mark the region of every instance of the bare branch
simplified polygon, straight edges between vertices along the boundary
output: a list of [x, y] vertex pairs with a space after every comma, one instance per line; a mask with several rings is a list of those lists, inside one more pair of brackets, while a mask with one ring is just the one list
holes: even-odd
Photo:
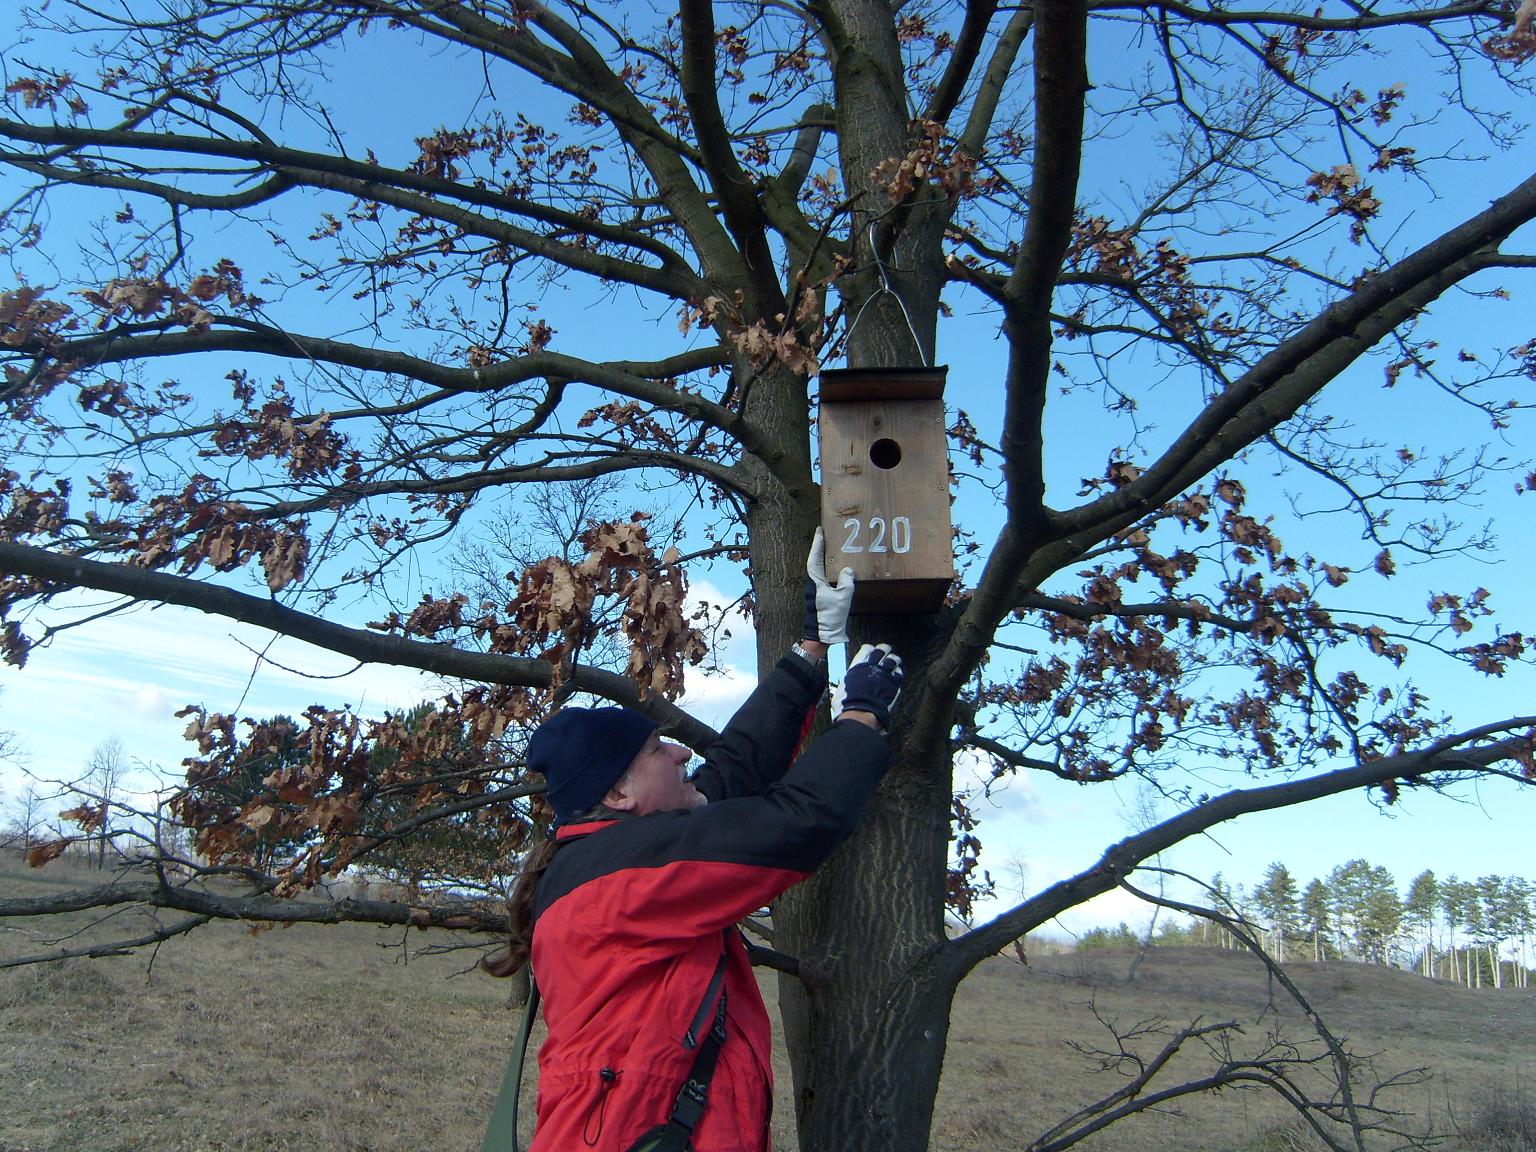
[[982, 50], [988, 28], [998, 8], [998, 0], [968, 0], [960, 30], [956, 37], [943, 75], [936, 86], [923, 118], [945, 124], [958, 105]]
[[[458, 929], [497, 933], [506, 931], [505, 909], [497, 902], [467, 901], [439, 904], [414, 904], [354, 897], [336, 900], [286, 899], [261, 893], [225, 894], [185, 885], [167, 885], [152, 881], [125, 881], [95, 889], [60, 893], [51, 897], [0, 898], [0, 916], [38, 916], [131, 904], [193, 913], [195, 922], [184, 921], [176, 927], [181, 933], [212, 919], [252, 922], [332, 924], [351, 922]], [[46, 955], [24, 959], [25, 964], [43, 962], [64, 957]], [[104, 946], [119, 949], [136, 946], [118, 943]], [[154, 943], [154, 935], [142, 943]]]
[[1075, 779], [1070, 770], [1054, 762], [1024, 755], [1000, 741], [969, 729], [961, 731], [959, 741], [962, 745], [975, 748], [1014, 768], [1041, 771], [1049, 773], [1063, 779]]
[[1057, 518], [1056, 527], [1069, 538], [1092, 524], [1100, 537], [1105, 527], [1165, 501], [1295, 413], [1387, 333], [1412, 317], [1446, 290], [1483, 267], [1490, 251], [1517, 229], [1536, 217], [1536, 178], [1532, 176], [1476, 216], [1366, 280], [1352, 294], [1334, 304], [1239, 377], [1198, 416], [1155, 463], [1124, 488]]
[[974, 668], [1009, 608], [1013, 586], [1040, 536], [1044, 488], [1042, 422], [1051, 361], [1052, 340], [1050, 314], [1056, 279], [1070, 240], [1080, 166], [1088, 78], [1086, 70], [1086, 6], [1078, 0], [1056, 0], [1035, 8], [1035, 102], [1038, 118], [1027, 227], [1004, 292], [1005, 330], [1009, 340], [1006, 403], [1000, 440], [1008, 517], [942, 656], [929, 668], [920, 730], [927, 731], [941, 724], [966, 677]]
[[1325, 17], [1316, 13], [1306, 14], [1281, 10], [1246, 10], [1198, 7], [1173, 0], [1159, 0], [1150, 6], [1141, 0], [1091, 0], [1091, 9], [1096, 13], [1129, 9], [1158, 11], [1175, 15], [1192, 23], [1213, 26], [1241, 25], [1287, 27], [1322, 32], [1346, 32], [1405, 26], [1428, 27], [1443, 23], [1462, 21], [1475, 16], [1488, 16], [1491, 22], [1501, 21], [1504, 9], [1489, 0], [1466, 0], [1433, 8], [1412, 8], [1394, 12], [1363, 12], [1355, 17]]
[[1036, 593], [1020, 597], [1017, 607], [1056, 614], [1083, 621], [1093, 621], [1106, 618], [1129, 619], [1144, 617], [1192, 621], [1209, 624], [1233, 633], [1250, 634], [1260, 628], [1260, 623], [1252, 620], [1241, 620], [1215, 613], [1193, 598], [1139, 603], [1093, 604]]
[[[548, 688], [555, 669], [542, 659], [483, 654], [348, 627], [263, 599], [225, 587], [138, 568], [70, 557], [10, 541], [0, 541], [0, 572], [33, 577], [61, 587], [85, 587], [152, 602], [176, 604], [267, 629], [367, 663], [393, 664], [477, 682], [537, 688]], [[706, 748], [718, 734], [657, 695], [642, 699], [633, 680], [585, 665], [571, 671], [569, 682], [574, 690], [589, 692], [650, 715], [690, 747]]]
[[[49, 146], [135, 150], [249, 161], [275, 169], [274, 180], [262, 186], [270, 196], [299, 185], [328, 188], [395, 205], [535, 253], [576, 270], [644, 286], [669, 295], [685, 296], [699, 292], [699, 283], [674, 251], [634, 229], [611, 225], [547, 204], [507, 196], [486, 188], [328, 154], [275, 146], [266, 142], [117, 129], [100, 130], [60, 125], [36, 125], [0, 118], [0, 137]], [[659, 269], [603, 256], [494, 219], [450, 207], [437, 198], [456, 200], [544, 223], [566, 231], [643, 251], [661, 261]], [[85, 185], [116, 186], [121, 178], [92, 169], [70, 170], [54, 165], [43, 166], [40, 173], [52, 180]], [[159, 182], [135, 181], [138, 190], [187, 207], [210, 209], [218, 205]]]
[[[215, 318], [220, 327], [205, 332], [164, 330], [128, 335], [114, 332], [77, 338], [46, 349], [47, 353], [72, 364], [104, 364], [209, 352], [252, 352], [287, 358], [292, 357], [414, 379], [441, 389], [436, 393], [392, 408], [348, 410], [346, 415], [398, 414], [419, 409], [450, 396], [502, 391], [535, 378], [588, 383], [702, 422], [739, 440], [743, 447], [773, 467], [783, 456], [782, 447], [741, 415], [695, 393], [681, 391], [669, 383], [639, 374], [644, 371], [688, 370], [719, 363], [724, 353], [716, 348], [706, 348], [651, 365], [627, 361], [600, 363], [549, 351], [533, 353], [483, 368], [455, 368], [405, 353], [298, 334], [245, 319], [225, 316]], [[677, 460], [676, 467], [708, 473], [714, 480], [729, 481], [729, 473], [705, 461]], [[18, 345], [23, 351], [44, 352], [43, 346]]]
[[945, 946], [945, 963], [964, 971], [1055, 916], [1119, 885], [1141, 862], [1216, 825], [1246, 814], [1288, 807], [1329, 796], [1392, 782], [1432, 786], [1440, 781], [1482, 775], [1501, 762], [1532, 752], [1531, 734], [1490, 741], [1500, 733], [1536, 728], [1536, 716], [1520, 716], [1445, 737], [1418, 750], [1270, 786], [1227, 791], [1110, 847], [1094, 866], [1045, 890]]
[[[126, 956], [139, 949], [160, 943], [186, 933], [213, 920], [212, 915], [198, 915], [184, 918], [137, 937], [120, 939], [105, 943], [71, 948], [60, 948], [45, 952], [0, 959], [0, 969], [13, 968], [36, 964], [53, 963], [69, 959]], [[101, 906], [88, 904], [80, 907], [91, 908]], [[50, 914], [50, 908], [36, 914]], [[6, 905], [6, 901], [0, 899], [0, 906]], [[35, 913], [14, 913], [15, 916]]]

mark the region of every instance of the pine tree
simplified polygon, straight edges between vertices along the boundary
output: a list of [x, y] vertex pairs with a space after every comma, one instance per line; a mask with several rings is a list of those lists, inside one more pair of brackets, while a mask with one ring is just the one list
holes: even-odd
[[1439, 902], [1439, 887], [1433, 871], [1425, 870], [1411, 882], [1405, 903], [1406, 919], [1422, 933], [1421, 973], [1428, 978], [1434, 976], [1434, 921]]
[[1312, 936], [1315, 961], [1321, 961], [1325, 954], [1323, 938], [1330, 928], [1330, 893], [1322, 880], [1314, 878], [1306, 886], [1301, 899], [1301, 915]]
[[[1222, 873], [1218, 872], [1211, 879], [1210, 888], [1213, 905], [1217, 912], [1230, 916], [1241, 916], [1242, 889], [1240, 885], [1231, 885], [1225, 879]], [[1222, 949], [1230, 949], [1237, 946], [1231, 932], [1223, 927], [1217, 927], [1217, 939]]]
[[1268, 867], [1260, 884], [1253, 892], [1253, 902], [1269, 927], [1271, 953], [1277, 961], [1284, 962], [1286, 940], [1294, 932], [1298, 913], [1296, 883], [1284, 863], [1274, 862]]
[[1454, 873], [1439, 886], [1439, 907], [1447, 925], [1447, 944], [1450, 962], [1450, 978], [1455, 981], [1461, 981], [1460, 960], [1456, 939], [1456, 930], [1464, 924], [1466, 904], [1466, 885]]
[[1370, 868], [1366, 876], [1358, 937], [1362, 955], [1376, 963], [1385, 964], [1390, 962], [1392, 946], [1403, 922], [1403, 905], [1396, 888], [1395, 879], [1390, 871], [1383, 866], [1377, 865]]

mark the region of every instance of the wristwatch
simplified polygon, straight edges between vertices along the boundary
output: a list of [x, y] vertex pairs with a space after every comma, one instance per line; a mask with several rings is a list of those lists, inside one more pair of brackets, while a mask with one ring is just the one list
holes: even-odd
[[797, 642], [790, 647], [790, 652], [804, 660], [814, 669], [819, 669], [825, 662], [825, 658], [813, 655]]

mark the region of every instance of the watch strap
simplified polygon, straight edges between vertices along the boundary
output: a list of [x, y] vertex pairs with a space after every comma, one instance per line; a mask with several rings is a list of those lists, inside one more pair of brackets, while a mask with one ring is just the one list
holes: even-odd
[[814, 656], [797, 641], [790, 647], [790, 652], [804, 660], [813, 668], [819, 669], [826, 663], [824, 658]]

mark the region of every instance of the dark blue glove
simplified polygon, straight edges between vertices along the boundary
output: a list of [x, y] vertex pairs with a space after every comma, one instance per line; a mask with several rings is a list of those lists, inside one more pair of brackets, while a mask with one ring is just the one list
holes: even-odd
[[843, 711], [862, 711], [874, 714], [883, 730], [889, 728], [890, 712], [899, 694], [904, 677], [901, 658], [893, 653], [888, 644], [862, 646], [848, 667], [843, 684], [844, 694], [841, 707]]

